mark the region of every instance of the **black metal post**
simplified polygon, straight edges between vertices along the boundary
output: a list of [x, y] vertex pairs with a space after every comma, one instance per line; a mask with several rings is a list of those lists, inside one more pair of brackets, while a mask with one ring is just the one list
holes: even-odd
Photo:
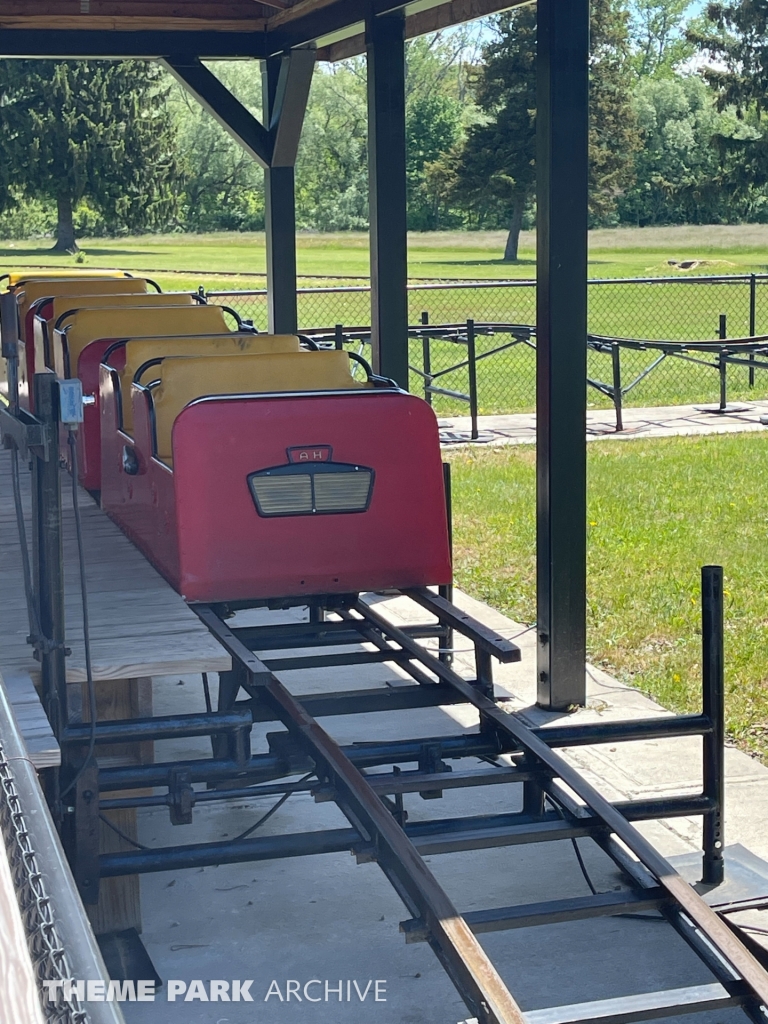
[[613, 384], [613, 399], [616, 417], [616, 431], [619, 432], [623, 431], [623, 401], [621, 371], [620, 352], [620, 344], [614, 343], [611, 348], [612, 354]]
[[714, 809], [705, 813], [703, 821], [703, 866], [702, 881], [709, 884], [720, 884], [724, 878], [723, 834], [724, 762], [725, 725], [724, 720], [724, 635], [723, 612], [723, 570], [721, 566], [703, 566], [701, 571], [702, 595], [703, 713], [712, 722], [712, 731], [703, 736], [703, 794], [714, 802]]
[[[273, 333], [295, 333], [298, 328], [295, 197], [294, 166], [270, 166], [265, 171], [265, 209], [266, 253], [269, 331]], [[263, 103], [265, 124], [270, 124], [277, 100], [278, 83], [282, 61], [282, 57], [270, 57], [264, 62], [263, 83]]]
[[[727, 405], [727, 364], [720, 354], [719, 361], [720, 399], [719, 412], [725, 412]], [[727, 339], [727, 318], [726, 314], [720, 314], [719, 319], [718, 336], [721, 341]]]
[[[450, 555], [453, 563], [453, 541], [451, 463], [443, 462], [443, 474]], [[453, 655], [452, 651], [454, 634], [450, 627], [446, 627], [444, 635], [440, 641], [444, 649], [439, 653], [439, 659], [447, 665], [453, 664]], [[453, 583], [438, 586], [439, 596], [452, 603], [453, 599]]]
[[56, 376], [52, 371], [37, 371], [34, 382], [36, 414], [42, 423], [48, 437], [49, 457], [47, 461], [34, 457], [32, 477], [34, 578], [35, 598], [42, 635], [38, 652], [40, 660], [44, 704], [55, 735], [61, 736], [68, 722], [65, 657], [65, 624], [60, 472], [57, 455], [59, 427], [58, 418], [58, 392]]
[[11, 411], [18, 415], [19, 407], [18, 372], [19, 361], [18, 346], [20, 341], [19, 332], [18, 303], [16, 295], [9, 292], [0, 296], [0, 353], [6, 361], [8, 390], [8, 395]]
[[368, 113], [369, 188], [371, 267], [371, 335], [373, 362], [376, 372], [393, 379], [405, 390], [409, 385], [408, 354], [407, 240], [406, 194], [404, 17], [401, 11], [368, 19], [366, 26]]
[[343, 349], [343, 343], [344, 339], [343, 332], [343, 324], [336, 324], [334, 331], [334, 340], [335, 348], [339, 350]]
[[586, 414], [588, 96], [589, 0], [539, 0], [537, 39], [537, 551], [538, 704], [554, 709], [586, 702]]
[[478, 407], [475, 328], [474, 320], [468, 319], [466, 324], [467, 334], [467, 343], [470, 409], [471, 423], [471, 440], [477, 440], [479, 435], [478, 426]]
[[[754, 337], [756, 333], [756, 274], [750, 275], [749, 321], [749, 329], [750, 337]], [[749, 387], [753, 389], [755, 380], [755, 366], [750, 364], [749, 371]], [[754, 355], [750, 354], [749, 359], [750, 363], [754, 364]]]
[[[423, 334], [422, 339], [423, 369], [424, 377], [424, 396], [428, 404], [432, 405], [432, 394], [429, 389], [432, 383], [431, 368], [431, 340], [428, 334]], [[428, 311], [422, 311], [421, 316], [421, 324], [426, 327], [429, 323], [429, 315]]]

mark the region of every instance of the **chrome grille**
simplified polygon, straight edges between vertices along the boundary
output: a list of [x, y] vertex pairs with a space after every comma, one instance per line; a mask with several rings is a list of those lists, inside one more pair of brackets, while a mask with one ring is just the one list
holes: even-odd
[[314, 474], [315, 511], [319, 512], [344, 511], [360, 511], [367, 505], [371, 482], [371, 470], [360, 469], [355, 472]]
[[280, 476], [256, 476], [252, 478], [252, 486], [258, 509], [262, 515], [273, 516], [296, 514], [311, 514], [313, 510], [312, 483], [310, 473]]
[[375, 472], [369, 468], [350, 464], [326, 462], [318, 465], [291, 465], [274, 467], [251, 474], [248, 479], [258, 513], [263, 517], [362, 512], [366, 510], [370, 500]]

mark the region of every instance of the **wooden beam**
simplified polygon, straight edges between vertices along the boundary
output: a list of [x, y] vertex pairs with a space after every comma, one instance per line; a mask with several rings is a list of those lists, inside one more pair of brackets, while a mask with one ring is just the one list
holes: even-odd
[[83, 15], [75, 16], [50, 15], [44, 16], [7, 16], [0, 13], [0, 28], [7, 30], [35, 30], [46, 33], [52, 30], [65, 31], [125, 31], [129, 32], [152, 31], [184, 31], [246, 33], [263, 32], [267, 23], [263, 17], [248, 19], [174, 18], [162, 17], [98, 16]]
[[269, 128], [274, 140], [271, 164], [275, 167], [293, 167], [295, 163], [309, 95], [315, 62], [315, 50], [311, 48], [293, 49], [282, 57], [274, 101], [270, 106]]
[[81, 24], [97, 17], [122, 18], [157, 18], [223, 20], [251, 20], [275, 13], [269, 8], [284, 8], [284, 0], [234, 0], [220, 4], [212, 0], [187, 0], [183, 3], [176, 0], [131, 0], [127, 3], [120, 0], [90, 0], [86, 12], [76, 0], [47, 0], [35, 7], [34, 13], [30, 12], [30, 5], [22, 0], [8, 0], [2, 4], [2, 17], [34, 17], [40, 19], [54, 17], [69, 17]]
[[180, 56], [162, 60], [163, 65], [174, 77], [217, 121], [262, 167], [269, 167], [272, 159], [273, 141], [268, 131], [251, 113], [223, 84], [216, 76], [194, 57]]
[[[405, 38], [410, 39], [525, 4], [531, 0], [448, 0], [450, 1], [412, 15], [407, 15], [405, 21]], [[365, 53], [365, 33], [359, 33], [317, 50], [317, 61], [335, 62]], [[271, 27], [275, 18], [270, 18], [267, 25]]]

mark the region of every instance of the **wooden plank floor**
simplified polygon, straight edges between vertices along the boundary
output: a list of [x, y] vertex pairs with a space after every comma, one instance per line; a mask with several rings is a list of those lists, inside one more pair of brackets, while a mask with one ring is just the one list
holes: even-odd
[[[232, 662], [184, 602], [84, 491], [78, 491], [85, 546], [93, 669], [96, 682], [229, 669]], [[24, 675], [39, 682], [39, 667], [26, 640], [28, 626], [17, 528], [13, 500], [10, 453], [0, 450], [0, 671], [10, 688], [17, 715], [26, 733], [39, 749], [42, 725], [22, 682]], [[70, 683], [84, 682], [85, 670], [79, 576], [70, 476], [62, 472], [66, 621], [66, 640], [73, 653], [67, 658], [67, 678]], [[28, 536], [31, 540], [30, 474], [22, 463], [21, 481]]]

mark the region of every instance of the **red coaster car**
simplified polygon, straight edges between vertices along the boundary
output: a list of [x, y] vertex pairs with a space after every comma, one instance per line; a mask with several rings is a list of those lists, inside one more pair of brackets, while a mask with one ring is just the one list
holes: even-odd
[[[97, 492], [100, 488], [101, 451], [99, 401], [99, 365], [107, 349], [118, 339], [164, 335], [188, 336], [194, 334], [231, 333], [223, 308], [215, 305], [150, 305], [137, 307], [120, 305], [97, 308], [74, 309], [57, 321], [50, 343], [51, 366], [60, 378], [79, 377], [82, 382], [84, 395], [94, 401], [84, 409], [84, 420], [77, 437], [79, 482], [89, 490]], [[62, 456], [69, 463], [68, 445], [62, 444]]]
[[102, 506], [188, 602], [219, 602], [299, 597], [450, 583], [451, 569], [442, 468], [436, 417], [428, 404], [386, 382], [354, 380], [346, 351], [322, 351], [197, 358], [157, 358], [137, 371], [132, 389], [133, 433], [120, 429], [121, 384], [116, 369], [101, 366], [102, 448]]
[[73, 297], [79, 294], [146, 293], [148, 282], [144, 279], [135, 279], [119, 272], [112, 275], [101, 271], [100, 276], [80, 274], [74, 270], [66, 276], [56, 276], [55, 271], [45, 275], [16, 273], [8, 275], [8, 290], [13, 292], [17, 300], [19, 327], [19, 395], [21, 407], [34, 412], [34, 385], [35, 359], [34, 338], [35, 306], [40, 299], [67, 295]]

